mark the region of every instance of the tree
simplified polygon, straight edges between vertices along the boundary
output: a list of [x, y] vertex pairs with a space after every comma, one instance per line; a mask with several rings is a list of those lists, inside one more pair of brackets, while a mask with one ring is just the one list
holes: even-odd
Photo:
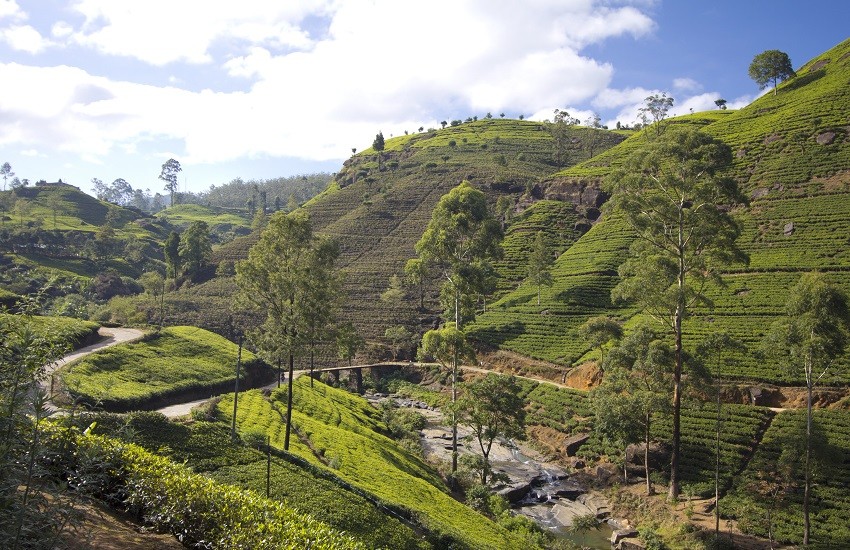
[[467, 384], [463, 395], [456, 403], [457, 414], [460, 422], [470, 427], [473, 435], [477, 441], [482, 454], [484, 465], [481, 472], [481, 483], [486, 486], [490, 470], [489, 455], [496, 437], [524, 439], [525, 419], [524, 401], [520, 394], [521, 390], [514, 377], [489, 374], [483, 378]]
[[567, 160], [567, 147], [570, 141], [569, 137], [569, 127], [579, 123], [578, 119], [574, 118], [566, 111], [554, 109], [554, 122], [550, 130], [553, 136], [555, 148], [554, 159], [559, 168], [565, 165]]
[[545, 242], [543, 231], [538, 231], [529, 256], [527, 268], [527, 273], [528, 279], [537, 287], [537, 305], [540, 305], [541, 286], [551, 287], [553, 284], [553, 280], [549, 266], [551, 265], [552, 255]]
[[489, 213], [484, 193], [472, 187], [468, 181], [464, 181], [441, 198], [432, 213], [431, 221], [416, 246], [416, 252], [425, 265], [438, 271], [444, 280], [443, 294], [445, 318], [453, 318], [456, 326], [460, 328], [465, 320], [475, 315], [469, 302], [480, 289], [475, 285], [484, 281], [482, 275], [489, 268], [488, 259], [501, 257], [502, 232], [498, 223]]
[[175, 231], [171, 231], [166, 239], [164, 246], [164, 257], [166, 264], [166, 278], [175, 279], [180, 275], [182, 265], [179, 251], [180, 245], [180, 234]]
[[452, 428], [452, 466], [451, 471], [453, 476], [457, 470], [457, 428], [458, 418], [456, 409], [458, 376], [460, 362], [466, 360], [475, 363], [476, 359], [474, 349], [468, 344], [465, 334], [452, 322], [446, 324], [443, 328], [430, 330], [423, 335], [419, 351], [419, 357], [420, 361], [430, 357], [434, 358], [444, 369], [448, 369], [451, 377], [452, 397], [452, 405], [449, 409]]
[[642, 438], [644, 445], [644, 469], [647, 495], [653, 494], [650, 472], [649, 457], [652, 423], [656, 418], [669, 412], [670, 405], [667, 393], [669, 374], [673, 360], [673, 353], [651, 328], [641, 324], [609, 353], [607, 368], [608, 373], [600, 386], [594, 390], [594, 407], [599, 430], [612, 430], [619, 433], [623, 447]]
[[715, 442], [715, 538], [719, 537], [720, 521], [720, 475], [721, 453], [721, 435], [723, 422], [722, 413], [721, 388], [721, 370], [724, 365], [732, 362], [731, 352], [741, 352], [746, 350], [744, 344], [730, 336], [727, 331], [709, 333], [697, 346], [696, 355], [713, 378], [716, 405]]
[[759, 85], [759, 89], [765, 89], [768, 84], [772, 82], [774, 95], [777, 94], [777, 83], [796, 76], [796, 75], [788, 55], [778, 50], [767, 50], [754, 57], [749, 67], [748, 73], [751, 79]]
[[425, 286], [429, 276], [427, 264], [419, 258], [412, 258], [407, 261], [404, 268], [405, 276], [405, 282], [409, 285], [417, 288], [419, 296], [419, 309], [424, 311]]
[[402, 281], [399, 276], [394, 274], [390, 278], [388, 287], [380, 296], [380, 300], [389, 306], [399, 307], [404, 301], [405, 297], [405, 293]]
[[179, 249], [179, 254], [182, 264], [186, 266], [186, 270], [189, 277], [196, 277], [212, 256], [212, 250], [208, 225], [203, 221], [192, 221], [180, 237]]
[[826, 373], [836, 358], [842, 354], [847, 344], [850, 327], [850, 313], [847, 295], [836, 286], [827, 281], [822, 273], [806, 273], [792, 290], [785, 308], [785, 318], [773, 325], [765, 340], [765, 347], [771, 355], [779, 354], [781, 361], [789, 368], [804, 374], [807, 393], [803, 507], [804, 523], [803, 546], [809, 545], [810, 523], [811, 465], [813, 452], [812, 439], [812, 420], [813, 388]]
[[159, 317], [158, 330], [162, 330], [164, 319], [164, 306], [165, 280], [159, 272], [144, 272], [139, 278], [139, 282], [143, 287], [151, 296], [155, 305], [159, 302]]
[[277, 212], [271, 216], [257, 243], [249, 249], [248, 259], [236, 263], [236, 279], [240, 300], [253, 309], [266, 312], [266, 318], [260, 329], [250, 336], [253, 341], [271, 356], [287, 350], [289, 362], [289, 381], [284, 449], [288, 450], [291, 430], [292, 382], [295, 355], [303, 349], [308, 340], [310, 316], [317, 315], [317, 293], [335, 277], [334, 263], [340, 251], [333, 240], [314, 238], [310, 221], [306, 214]]
[[[358, 351], [362, 349], [365, 345], [365, 340], [350, 321], [340, 327], [336, 334], [336, 339], [337, 353], [339, 358], [345, 360], [350, 367]], [[356, 369], [356, 383], [358, 392], [362, 391], [362, 369]], [[337, 384], [339, 381], [339, 371], [333, 371]]]
[[0, 177], [2, 177], [4, 182], [3, 190], [6, 191], [7, 181], [8, 179], [14, 177], [15, 175], [9, 162], [4, 162], [0, 168]]
[[723, 175], [732, 162], [731, 149], [719, 140], [693, 129], [673, 128], [631, 155], [621, 168], [612, 173], [606, 181], [606, 189], [611, 193], [610, 208], [622, 213], [637, 235], [631, 247], [630, 258], [619, 267], [621, 282], [612, 290], [612, 299], [635, 301], [654, 319], [668, 328], [675, 337], [676, 362], [673, 373], [673, 417], [671, 471], [669, 498], [674, 499], [679, 495], [680, 425], [680, 409], [682, 389], [683, 351], [682, 320], [695, 303], [709, 304], [701, 291], [709, 280], [720, 281], [716, 268], [736, 262], [747, 262], [747, 257], [734, 243], [741, 230], [729, 212], [728, 206], [745, 201], [734, 180]]
[[106, 200], [115, 204], [126, 206], [132, 201], [133, 195], [133, 190], [130, 184], [122, 178], [118, 178], [112, 182], [108, 189]]
[[718, 98], [718, 99], [714, 101], [715, 104], [719, 109], [724, 110], [726, 109], [727, 100], [726, 100], [722, 98]]
[[579, 329], [581, 335], [593, 348], [597, 348], [600, 353], [599, 365], [604, 373], [604, 345], [613, 340], [619, 340], [623, 334], [623, 330], [622, 325], [619, 321], [607, 316], [596, 316], [588, 319]]
[[389, 341], [392, 348], [393, 356], [393, 360], [398, 360], [403, 350], [408, 350], [411, 343], [415, 344], [414, 335], [408, 328], [402, 325], [396, 325], [385, 330], [384, 337]]
[[511, 197], [503, 195], [497, 199], [495, 208], [496, 212], [496, 216], [500, 223], [503, 233], [506, 228], [506, 225], [511, 222], [514, 207], [514, 203]]
[[76, 513], [69, 499], [63, 495], [62, 487], [45, 465], [54, 455], [48, 454], [45, 446], [44, 421], [50, 413], [47, 409], [48, 396], [40, 384], [46, 378], [45, 367], [58, 359], [69, 349], [67, 332], [58, 324], [48, 320], [43, 324], [34, 319], [35, 301], [23, 304], [23, 314], [0, 316], [0, 502], [2, 506], [0, 517], [0, 546], [13, 549], [58, 547], [61, 533], [68, 525], [68, 518]]
[[373, 141], [372, 147], [377, 154], [378, 163], [378, 167], [379, 171], [381, 170], [382, 152], [385, 147], [385, 141], [382, 132], [379, 132]]
[[177, 174], [183, 170], [178, 160], [171, 158], [162, 165], [160, 176], [157, 177], [165, 182], [164, 189], [170, 193], [170, 205], [175, 205], [175, 194], [178, 190], [178, 185]]
[[655, 126], [656, 136], [660, 135], [662, 128], [661, 123], [667, 116], [669, 110], [672, 106], [675, 98], [667, 96], [666, 91], [660, 94], [654, 94], [645, 98], [645, 106], [639, 109], [645, 127], [650, 115]]

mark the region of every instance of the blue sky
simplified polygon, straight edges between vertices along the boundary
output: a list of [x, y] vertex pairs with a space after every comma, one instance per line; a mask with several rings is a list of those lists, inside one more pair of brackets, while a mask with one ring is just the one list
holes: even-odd
[[88, 190], [93, 177], [107, 182], [123, 177], [135, 188], [161, 191], [160, 166], [172, 156], [182, 162], [181, 186], [194, 192], [238, 178], [248, 179], [337, 170], [352, 151], [367, 148], [379, 130], [387, 137], [439, 125], [439, 121], [491, 113], [545, 120], [558, 107], [583, 120], [597, 112], [605, 123], [634, 123], [644, 97], [663, 90], [675, 98], [674, 113], [712, 109], [719, 96], [733, 107], [746, 105], [761, 93], [746, 73], [753, 56], [770, 48], [787, 52], [796, 67], [848, 38], [846, 1], [526, 0], [325, 0], [270, 2], [266, 0], [0, 0], [0, 162], [9, 162], [19, 178], [67, 181]]

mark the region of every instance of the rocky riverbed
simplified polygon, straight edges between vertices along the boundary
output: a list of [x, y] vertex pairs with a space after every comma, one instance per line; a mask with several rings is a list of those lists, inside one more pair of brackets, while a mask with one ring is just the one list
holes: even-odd
[[[509, 479], [495, 487], [497, 491], [508, 499], [515, 513], [525, 515], [560, 537], [568, 539], [583, 547], [605, 549], [612, 548], [612, 535], [618, 541], [633, 532], [626, 521], [611, 518], [608, 502], [600, 493], [590, 490], [559, 465], [549, 462], [538, 453], [524, 445], [509, 441], [500, 440], [494, 443], [489, 457], [493, 472]], [[427, 424], [420, 434], [424, 454], [430, 462], [446, 462], [451, 460], [451, 429], [440, 412], [424, 403], [397, 396], [376, 394], [369, 397], [375, 403], [391, 398], [398, 406], [417, 409], [427, 419]], [[463, 426], [458, 426], [459, 454], [480, 454], [480, 450], [469, 429]], [[579, 534], [571, 533], [570, 528], [575, 518], [590, 515], [594, 516], [601, 522], [598, 530]]]

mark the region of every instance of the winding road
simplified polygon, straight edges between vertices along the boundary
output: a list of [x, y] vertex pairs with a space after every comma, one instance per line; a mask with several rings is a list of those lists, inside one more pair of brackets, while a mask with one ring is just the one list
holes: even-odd
[[[45, 367], [45, 376], [40, 383], [42, 389], [53, 398], [53, 376], [55, 371], [69, 363], [94, 352], [95, 351], [113, 346], [122, 343], [135, 341], [140, 339], [144, 336], [145, 332], [141, 330], [132, 328], [112, 328], [102, 327], [98, 330], [98, 334], [104, 339], [96, 343], [79, 349], [70, 353], [53, 363], [49, 364]], [[50, 401], [49, 406], [53, 411], [58, 408]]]

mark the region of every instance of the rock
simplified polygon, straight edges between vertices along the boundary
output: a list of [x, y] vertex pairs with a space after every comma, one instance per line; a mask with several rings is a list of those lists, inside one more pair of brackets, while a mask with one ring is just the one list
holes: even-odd
[[620, 471], [616, 465], [608, 463], [603, 463], [596, 467], [595, 475], [598, 482], [605, 484], [610, 484], [611, 481], [619, 479]]
[[564, 442], [564, 446], [565, 452], [567, 457], [575, 456], [576, 453], [579, 449], [589, 438], [590, 434], [586, 433], [574, 435], [568, 438]]
[[617, 545], [618, 550], [645, 550], [645, 546], [639, 538], [633, 538], [629, 537], [621, 540], [618, 546]]
[[828, 132], [823, 132], [818, 135], [816, 139], [817, 143], [821, 145], [828, 145], [833, 143], [836, 137], [836, 133], [832, 131], [826, 131]]
[[789, 236], [793, 234], [795, 230], [795, 226], [793, 222], [788, 222], [790, 223], [786, 223], [784, 227], [783, 232], [785, 236]]
[[586, 493], [579, 496], [575, 501], [587, 507], [598, 519], [606, 519], [610, 514], [609, 503], [603, 496], [597, 493]]
[[616, 530], [612, 532], [611, 541], [611, 546], [617, 546], [623, 539], [628, 538], [635, 538], [638, 536], [638, 532], [632, 528], [627, 530]]
[[566, 527], [572, 526], [573, 520], [577, 517], [592, 515], [596, 515], [594, 510], [579, 502], [569, 501], [559, 501], [552, 509], [554, 518], [562, 525]]
[[[669, 468], [671, 452], [670, 446], [665, 442], [651, 442], [649, 449], [649, 466], [652, 471], [657, 471]], [[644, 471], [644, 452], [646, 445], [643, 443], [630, 444], [626, 449], [626, 461], [628, 471], [632, 472], [639, 473]]]
[[523, 483], [525, 484], [507, 486], [497, 491], [498, 494], [508, 500], [509, 503], [516, 504], [524, 500], [530, 492], [532, 487], [530, 483]]

